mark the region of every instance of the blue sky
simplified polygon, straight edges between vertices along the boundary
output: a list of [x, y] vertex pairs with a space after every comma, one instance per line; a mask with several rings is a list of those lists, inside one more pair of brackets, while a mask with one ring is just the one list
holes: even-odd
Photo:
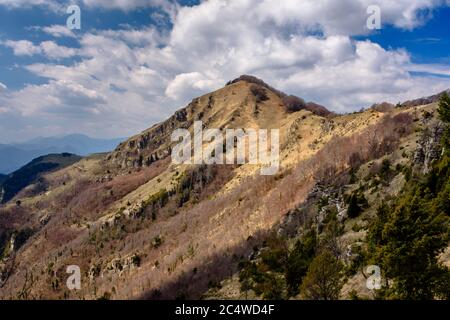
[[[446, 0], [399, 0], [394, 2], [379, 0], [282, 0], [212, 0], [204, 1], [136, 0], [78, 0], [70, 1], [32, 0], [0, 0], [0, 143], [26, 140], [34, 137], [78, 133], [99, 137], [112, 137], [132, 135], [162, 120], [197, 96], [221, 87], [225, 82], [242, 74], [252, 74], [285, 91], [322, 104], [337, 112], [348, 112], [382, 101], [396, 102], [435, 93], [450, 87], [450, 2]], [[67, 6], [73, 2], [80, 6], [82, 29], [70, 31], [65, 27]], [[367, 6], [376, 3], [380, 6], [382, 29], [371, 31], [366, 28]]]
[[385, 49], [393, 48], [397, 49], [404, 48], [411, 54], [413, 62], [420, 63], [450, 63], [450, 7], [444, 7], [433, 12], [433, 17], [421, 26], [412, 30], [408, 30], [400, 29], [390, 26], [384, 28], [372, 35], [364, 37], [381, 45]]

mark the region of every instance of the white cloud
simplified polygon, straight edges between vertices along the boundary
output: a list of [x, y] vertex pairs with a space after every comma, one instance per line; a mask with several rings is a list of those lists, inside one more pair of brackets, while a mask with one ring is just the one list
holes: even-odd
[[427, 73], [433, 75], [449, 76], [450, 78], [450, 69], [448, 65], [432, 64], [423, 65], [417, 64], [412, 64], [408, 69], [413, 72], [418, 72]]
[[40, 49], [41, 47], [42, 51], [47, 57], [59, 59], [60, 58], [67, 58], [75, 56], [77, 54], [77, 50], [75, 49], [57, 45], [55, 42], [51, 41], [45, 41], [40, 44]]
[[38, 27], [40, 29], [44, 32], [49, 34], [55, 37], [76, 37], [74, 33], [68, 28], [64, 25], [50, 25], [52, 26], [48, 26], [40, 28]]
[[170, 98], [175, 100], [186, 99], [192, 98], [193, 91], [198, 91], [198, 94], [200, 94], [207, 91], [211, 91], [221, 85], [224, 81], [217, 81], [217, 79], [209, 79], [204, 75], [198, 72], [191, 72], [177, 75], [168, 85], [166, 89], [165, 94]]
[[3, 5], [10, 9], [25, 8], [33, 8], [38, 7], [47, 8], [53, 11], [64, 13], [68, 6], [72, 4], [76, 4], [83, 8], [90, 9], [100, 8], [109, 9], [119, 9], [124, 11], [128, 11], [140, 8], [157, 7], [168, 13], [173, 13], [178, 6], [175, 0], [0, 0], [0, 6]]
[[79, 84], [64, 80], [51, 80], [48, 84], [40, 85], [28, 85], [23, 89], [13, 93], [12, 98], [16, 97], [20, 98], [20, 113], [25, 116], [42, 113], [46, 113], [65, 114], [65, 113], [74, 114], [78, 117], [83, 117], [85, 113], [97, 113], [96, 109], [97, 105], [106, 103], [104, 97], [94, 90], [85, 87]]
[[3, 91], [7, 90], [7, 86], [4, 84], [0, 82], [0, 92]]
[[0, 5], [3, 5], [13, 7], [33, 6], [38, 5], [47, 5], [52, 2], [48, 0], [0, 0]]
[[2, 44], [12, 49], [15, 55], [19, 56], [23, 56], [44, 55], [50, 58], [58, 59], [63, 58], [68, 58], [76, 55], [78, 50], [71, 48], [60, 46], [52, 41], [46, 41], [42, 42], [38, 45], [33, 44], [31, 41], [25, 40], [14, 41], [12, 40], [7, 40]]
[[31, 41], [26, 40], [22, 40], [16, 41], [9, 40], [2, 43], [4, 44], [4, 45], [12, 49], [13, 49], [14, 54], [18, 56], [30, 56], [41, 53], [41, 49], [39, 46], [35, 46]]
[[[245, 73], [257, 75], [279, 89], [323, 104], [337, 111], [351, 111], [385, 100], [395, 102], [436, 93], [450, 86], [450, 78], [411, 75], [411, 71], [448, 76], [448, 66], [414, 64], [407, 51], [386, 49], [372, 42], [352, 40], [352, 35], [366, 33], [367, 4], [379, 4], [382, 10], [383, 25], [390, 24], [402, 28], [413, 28], [424, 22], [421, 10], [432, 9], [444, 2], [436, 0], [397, 1], [377, 0], [321, 0], [282, 0], [210, 0], [193, 7], [178, 8], [172, 17], [173, 30], [161, 32], [150, 26], [139, 28], [125, 27], [121, 30], [97, 30], [77, 36], [81, 48], [76, 49], [59, 46], [54, 42], [44, 42], [37, 45], [30, 42], [8, 42], [17, 55], [41, 54], [56, 59], [77, 55], [80, 59], [69, 66], [56, 63], [40, 63], [27, 66], [27, 70], [48, 80], [48, 84], [28, 86], [18, 91], [0, 94], [0, 108], [16, 119], [27, 118], [31, 126], [20, 134], [31, 135], [47, 125], [50, 133], [79, 130], [94, 135], [126, 136], [139, 131], [164, 118], [193, 98], [220, 87], [227, 81]], [[86, 6], [113, 6], [128, 10], [135, 6], [147, 5], [146, 1], [91, 1]]]
[[105, 37], [113, 39], [122, 41], [130, 45], [139, 46], [163, 44], [166, 38], [158, 31], [152, 27], [144, 27], [140, 29], [133, 28], [129, 26], [123, 26], [127, 29], [111, 30], [101, 30], [97, 31], [97, 34]]
[[167, 0], [82, 0], [83, 4], [89, 7], [99, 7], [111, 9], [114, 8], [118, 8], [124, 10], [129, 10], [142, 7], [162, 7], [166, 8], [173, 5], [171, 1]]
[[11, 9], [24, 8], [43, 7], [47, 8], [53, 11], [62, 11], [67, 1], [63, 0], [64, 1], [46, 0], [0, 0], [0, 5], [6, 6], [7, 8]]

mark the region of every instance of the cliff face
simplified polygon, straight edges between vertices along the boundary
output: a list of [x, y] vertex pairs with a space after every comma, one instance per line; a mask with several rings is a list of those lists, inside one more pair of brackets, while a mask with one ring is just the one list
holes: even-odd
[[172, 131], [178, 128], [188, 128], [192, 125], [192, 121], [189, 121], [187, 117], [187, 111], [189, 107], [178, 111], [174, 115], [164, 122], [159, 124], [144, 132], [120, 144], [112, 154], [107, 157], [107, 160], [124, 169], [129, 168], [149, 167], [153, 163], [170, 155], [170, 136]]

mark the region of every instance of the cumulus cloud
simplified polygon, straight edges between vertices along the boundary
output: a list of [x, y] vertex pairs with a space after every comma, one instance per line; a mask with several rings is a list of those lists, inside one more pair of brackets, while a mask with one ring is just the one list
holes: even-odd
[[99, 7], [111, 9], [112, 8], [118, 8], [124, 10], [129, 10], [142, 7], [162, 7], [167, 8], [174, 5], [174, 2], [167, 0], [82, 0], [81, 2], [85, 5], [89, 7]]
[[19, 56], [23, 56], [44, 55], [50, 58], [56, 59], [73, 57], [77, 54], [77, 50], [72, 48], [61, 46], [52, 41], [46, 41], [42, 42], [38, 45], [33, 44], [31, 41], [25, 40], [14, 41], [12, 40], [7, 40], [2, 44], [12, 49], [15, 55]]
[[10, 9], [25, 8], [33, 8], [37, 7], [46, 8], [52, 11], [59, 12], [65, 12], [68, 5], [76, 4], [82, 6], [87, 9], [103, 8], [106, 9], [117, 9], [127, 11], [142, 8], [154, 7], [159, 8], [169, 13], [173, 13], [178, 6], [176, 0], [57, 0], [0, 0], [0, 6], [2, 5]]
[[[433, 9], [445, 3], [438, 0], [399, 0], [394, 2], [385, 0], [302, 0], [210, 0], [193, 7], [176, 7], [172, 19], [173, 29], [160, 31], [150, 25], [139, 28], [124, 27], [120, 30], [97, 30], [77, 36], [80, 48], [74, 49], [60, 46], [54, 42], [32, 43], [28, 41], [6, 42], [18, 56], [39, 54], [55, 59], [77, 55], [80, 59], [70, 64], [62, 65], [56, 61], [25, 66], [27, 70], [49, 81], [43, 85], [30, 85], [19, 91], [0, 95], [0, 107], [19, 118], [34, 119], [40, 124], [42, 117], [61, 121], [61, 125], [50, 127], [51, 132], [69, 130], [71, 126], [90, 134], [122, 136], [135, 133], [164, 118], [194, 97], [221, 87], [225, 82], [245, 73], [258, 76], [279, 89], [323, 104], [336, 111], [344, 112], [358, 109], [382, 101], [396, 102], [435, 93], [449, 87], [448, 66], [414, 64], [407, 51], [386, 49], [373, 42], [355, 40], [353, 36], [366, 33], [367, 6], [373, 3], [381, 6], [383, 24], [408, 29], [415, 28], [429, 19]], [[157, 5], [166, 1], [118, 1], [85, 0], [85, 5], [91, 7], [119, 7], [125, 11], [137, 6]], [[49, 26], [48, 33], [57, 35], [57, 27]], [[37, 129], [31, 126], [29, 130], [30, 136]]]
[[50, 25], [52, 26], [41, 27], [43, 28], [38, 27], [38, 29], [42, 30], [42, 31], [55, 37], [76, 37], [74, 33], [68, 28], [64, 25]]
[[185, 73], [177, 75], [172, 81], [170, 81], [166, 89], [165, 94], [170, 98], [175, 100], [184, 99], [189, 99], [196, 90], [198, 95], [204, 92], [212, 90], [223, 84], [223, 81], [217, 81], [217, 79], [210, 79], [203, 74], [198, 72], [192, 72], [190, 73]]
[[9, 40], [2, 43], [4, 45], [12, 49], [13, 49], [14, 54], [18, 56], [30, 56], [41, 53], [41, 49], [39, 46], [35, 46], [31, 41], [26, 40], [22, 40], [16, 41]]
[[64, 7], [64, 4], [68, 2], [64, 0], [63, 1], [47, 0], [0, 0], [0, 6], [4, 6], [9, 9], [26, 8], [41, 7], [46, 8], [52, 11], [62, 11]]

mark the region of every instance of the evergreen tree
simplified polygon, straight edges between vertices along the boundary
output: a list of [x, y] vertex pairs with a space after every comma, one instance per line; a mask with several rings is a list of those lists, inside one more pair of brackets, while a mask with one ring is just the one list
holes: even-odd
[[335, 300], [339, 299], [340, 292], [343, 285], [343, 263], [338, 259], [329, 251], [325, 250], [313, 260], [303, 281], [301, 287], [301, 293], [306, 299], [317, 300]]
[[449, 126], [450, 120], [450, 98], [446, 91], [441, 98], [439, 102], [438, 111], [440, 118], [446, 125], [445, 134], [444, 132], [443, 141], [443, 146], [448, 150], [450, 147], [450, 124]]
[[358, 217], [362, 210], [358, 204], [358, 197], [356, 193], [350, 196], [347, 210], [347, 214], [349, 218], [354, 218]]
[[450, 121], [450, 98], [447, 92], [445, 92], [440, 99], [438, 108], [438, 112], [442, 121], [449, 123]]
[[[383, 289], [385, 296], [389, 298], [412, 299], [450, 299], [450, 270], [439, 261], [438, 257], [448, 246], [450, 239], [449, 215], [450, 209], [450, 152], [447, 148], [439, 162], [435, 164], [430, 173], [424, 177], [415, 178], [405, 189], [402, 194], [391, 206], [384, 204], [378, 209], [378, 218], [372, 224], [368, 234], [369, 252], [373, 258], [371, 262], [380, 266], [385, 277], [390, 281], [390, 285]], [[446, 94], [441, 99], [438, 110], [441, 118], [447, 126], [446, 139], [444, 137], [444, 145], [448, 145], [448, 128], [450, 119], [449, 98]]]
[[286, 271], [286, 280], [288, 288], [288, 293], [291, 297], [299, 293], [299, 287], [301, 282], [303, 278], [306, 274], [309, 266], [313, 259], [315, 253], [316, 245], [316, 236], [315, 232], [311, 230], [310, 232], [305, 235], [302, 239], [297, 241], [294, 248], [290, 253], [287, 260]]

